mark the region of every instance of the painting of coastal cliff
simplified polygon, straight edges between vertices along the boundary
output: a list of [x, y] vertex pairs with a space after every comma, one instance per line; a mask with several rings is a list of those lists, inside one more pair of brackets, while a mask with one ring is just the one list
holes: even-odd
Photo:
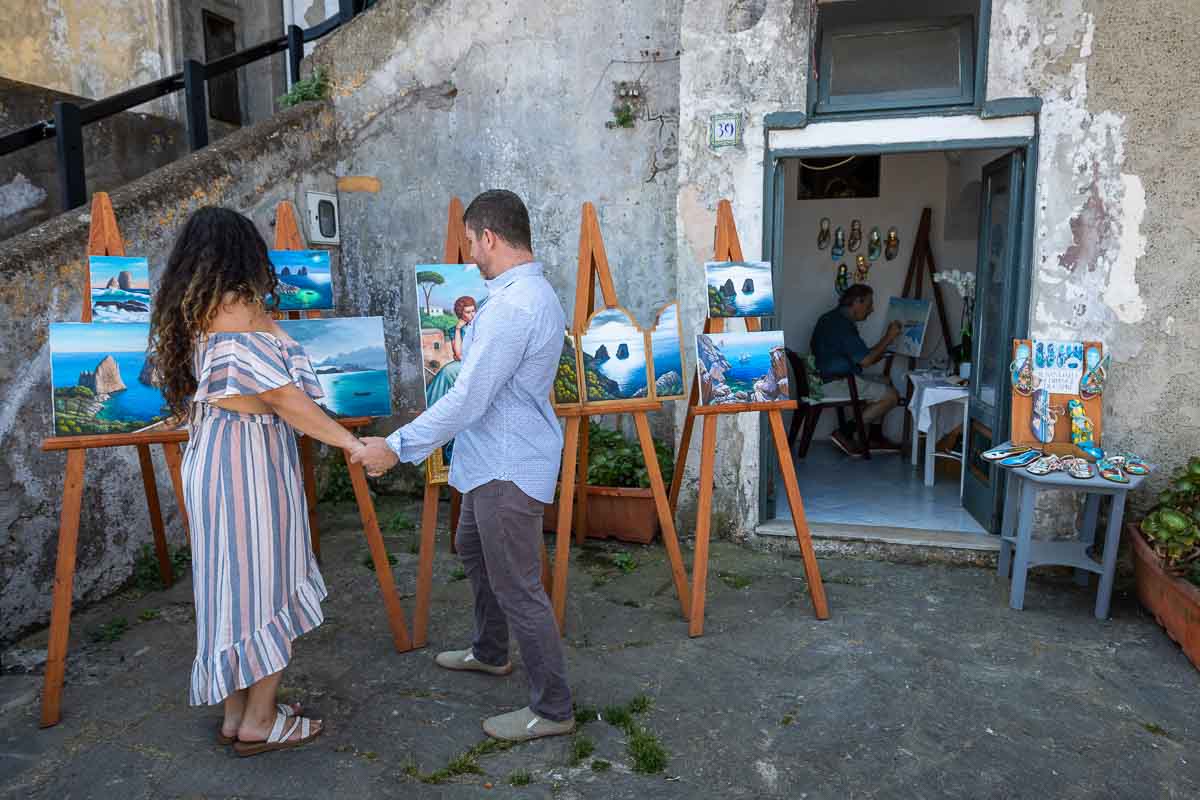
[[769, 262], [708, 262], [705, 266], [709, 318], [746, 317], [758, 317], [774, 315], [774, 302], [771, 266]]
[[699, 377], [701, 405], [711, 406], [741, 403], [782, 401], [789, 399], [787, 361], [782, 331], [745, 332], [697, 334], [697, 366]]
[[275, 268], [279, 280], [278, 297], [280, 311], [300, 311], [333, 309], [333, 301], [329, 252], [322, 250], [274, 250], [269, 252], [269, 257]]
[[674, 399], [684, 396], [684, 372], [681, 347], [681, 326], [678, 303], [669, 303], [658, 312], [654, 329], [650, 333], [654, 386], [654, 397], [661, 400]]
[[335, 417], [378, 417], [391, 415], [391, 399], [382, 316], [332, 319], [287, 320], [279, 323], [287, 335], [303, 346], [317, 375], [325, 396], [315, 401]]
[[574, 340], [569, 331], [564, 331], [564, 337], [563, 346], [555, 379], [552, 395], [552, 400], [555, 405], [577, 405], [580, 401], [578, 373], [578, 362]]
[[149, 322], [151, 307], [148, 260], [143, 257], [89, 256], [90, 288], [93, 322]]
[[95, 322], [91, 323], [54, 323], [50, 325], [51, 377], [53, 396], [53, 425], [55, 434], [61, 436], [129, 433], [143, 430], [169, 417], [163, 395], [154, 384], [153, 363], [147, 357], [149, 324], [137, 322]]
[[646, 340], [644, 333], [629, 314], [619, 307], [599, 310], [589, 319], [587, 328], [580, 337], [580, 355], [586, 402], [602, 402], [646, 397], [649, 383]]

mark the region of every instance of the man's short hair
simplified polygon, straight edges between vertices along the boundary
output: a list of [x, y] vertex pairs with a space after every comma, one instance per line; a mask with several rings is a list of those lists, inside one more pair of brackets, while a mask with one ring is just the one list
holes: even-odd
[[839, 299], [839, 306], [844, 307], [849, 307], [859, 300], [866, 300], [873, 296], [874, 292], [871, 286], [862, 283], [852, 285], [846, 289]]
[[481, 235], [485, 229], [489, 230], [512, 246], [532, 251], [530, 222], [527, 208], [518, 195], [510, 191], [493, 189], [482, 193], [472, 200], [463, 215], [464, 224], [470, 227], [475, 236]]

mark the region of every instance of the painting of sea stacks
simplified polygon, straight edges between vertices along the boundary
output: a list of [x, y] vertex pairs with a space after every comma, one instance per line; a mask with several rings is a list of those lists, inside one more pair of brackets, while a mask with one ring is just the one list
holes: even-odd
[[143, 257], [89, 256], [89, 262], [92, 320], [98, 322], [149, 322], [151, 309], [148, 260]]
[[279, 280], [278, 293], [279, 311], [299, 311], [333, 309], [332, 285], [329, 252], [322, 250], [274, 250], [269, 252], [270, 259], [275, 268]]
[[575, 344], [569, 331], [565, 331], [562, 351], [553, 389], [553, 403], [557, 405], [574, 405], [580, 403], [580, 396], [578, 374], [578, 364]]
[[771, 266], [769, 262], [709, 262], [705, 264], [709, 317], [713, 318], [770, 316], [774, 314], [774, 302]]
[[56, 435], [63, 436], [131, 433], [153, 426], [170, 416], [163, 397], [155, 383], [153, 359], [148, 357], [149, 324], [136, 322], [95, 322], [91, 323], [54, 323], [50, 325], [51, 379], [53, 390], [53, 424]]
[[706, 406], [757, 402], [775, 402], [789, 399], [787, 360], [782, 331], [761, 331], [755, 332], [697, 334], [697, 358], [701, 403]]
[[287, 335], [303, 346], [317, 375], [325, 396], [315, 401], [335, 417], [378, 417], [391, 415], [391, 401], [382, 316], [353, 318], [286, 320], [279, 323]]
[[650, 333], [652, 360], [654, 375], [654, 394], [656, 399], [672, 399], [684, 396], [684, 372], [681, 347], [681, 328], [678, 303], [670, 303], [662, 308], [657, 315], [655, 327]]
[[625, 311], [619, 308], [598, 310], [590, 319], [587, 328], [580, 338], [580, 352], [586, 402], [602, 402], [646, 397], [649, 380], [645, 334]]

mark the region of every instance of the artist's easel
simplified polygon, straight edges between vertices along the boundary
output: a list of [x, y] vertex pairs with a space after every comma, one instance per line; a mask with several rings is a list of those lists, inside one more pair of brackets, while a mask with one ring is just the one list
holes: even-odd
[[[587, 529], [588, 422], [592, 416], [629, 413], [633, 416], [655, 503], [662, 534], [683, 616], [688, 619], [690, 605], [688, 583], [665, 485], [662, 478], [646, 413], [661, 410], [663, 401], [640, 399], [591, 405], [581, 396], [579, 405], [556, 405], [556, 414], [566, 420], [560, 483], [552, 601], [560, 632], [564, 630], [565, 609], [572, 515], [574, 519], [576, 543], [585, 542]], [[580, 337], [595, 307], [595, 285], [598, 279], [605, 308], [619, 307], [595, 208], [591, 202], [585, 202], [582, 209], [577, 282], [571, 334]]]
[[[703, 635], [717, 431], [719, 415], [766, 411], [785, 487], [797, 540], [803, 558], [806, 578], [817, 619], [827, 619], [829, 615], [826, 597], [805, 514], [790, 450], [783, 425], [781, 411], [788, 410], [796, 411], [797, 401], [756, 402], [702, 406], [699, 401], [699, 366], [697, 364], [669, 497], [672, 512], [676, 509], [696, 415], [704, 418], [702, 436], [695, 546], [688, 635], [694, 637]], [[714, 261], [740, 261], [744, 259], [729, 200], [722, 200], [718, 203]], [[704, 334], [716, 334], [725, 331], [725, 320], [711, 317], [705, 320]], [[759, 318], [745, 318], [747, 332], [762, 330]]]
[[[42, 441], [43, 452], [66, 451], [67, 457], [62, 500], [47, 658], [44, 680], [40, 725], [45, 728], [57, 724], [61, 718], [61, 697], [68, 647], [73, 585], [84, 480], [86, 452], [91, 449], [132, 446], [137, 449], [161, 580], [167, 587], [173, 583], [174, 577], [166, 541], [150, 446], [161, 445], [169, 471], [186, 537], [190, 539], [183, 497], [180, 444], [187, 440], [187, 431], [162, 429], [135, 433], [85, 436], [54, 436]], [[126, 251], [109, 196], [98, 191], [93, 198], [86, 256], [124, 256]], [[92, 323], [90, 272], [88, 268], [82, 288], [82, 323]]]
[[[924, 208], [915, 238], [901, 298], [921, 299], [923, 292], [923, 268], [927, 268], [931, 282], [931, 288], [938, 313], [941, 330], [948, 357], [951, 349], [950, 334], [940, 285], [936, 280], [937, 269], [930, 243], [932, 216], [930, 208]], [[884, 360], [882, 374], [890, 385], [892, 364], [896, 353], [889, 353]], [[902, 438], [907, 441], [910, 435], [917, 435], [911, 431], [912, 416], [905, 412]], [[913, 384], [908, 381], [905, 405], [912, 401]], [[917, 358], [913, 356], [906, 356], [909, 372], [913, 369]], [[869, 443], [863, 442], [862, 446], [867, 447]]]
[[[404, 652], [413, 649], [396, 589], [376, 513], [362, 465], [352, 462], [350, 450], [343, 450], [343, 455], [351, 481], [376, 575], [384, 602], [396, 652]], [[313, 553], [320, 558], [320, 536], [317, 522], [314, 442], [310, 436], [301, 435], [299, 444]], [[299, 228], [295, 208], [290, 201], [280, 201], [276, 207], [274, 250], [301, 250], [307, 247]], [[373, 420], [369, 416], [337, 419], [343, 427], [353, 431], [370, 424]], [[286, 314], [288, 319], [301, 319], [301, 311], [277, 312], [276, 317]], [[322, 311], [303, 311], [304, 318], [314, 319], [322, 317]]]

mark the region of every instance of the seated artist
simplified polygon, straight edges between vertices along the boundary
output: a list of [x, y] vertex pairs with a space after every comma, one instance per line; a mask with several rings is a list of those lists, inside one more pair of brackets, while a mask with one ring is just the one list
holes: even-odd
[[[899, 336], [901, 329], [899, 322], [893, 321], [876, 344], [869, 349], [859, 334], [857, 324], [871, 315], [874, 309], [872, 288], [864, 284], [853, 284], [841, 296], [838, 306], [821, 316], [813, 331], [810, 347], [823, 383], [825, 396], [850, 396], [846, 375], [854, 374], [859, 400], [867, 404], [862, 413], [864, 423], [868, 428], [869, 446], [872, 452], [898, 451], [899, 447], [883, 438], [882, 422], [886, 414], [897, 406], [900, 397], [887, 376], [863, 374], [863, 369], [881, 361], [889, 345]], [[833, 443], [849, 456], [862, 456], [863, 444], [854, 440], [855, 424], [852, 416], [832, 437]]]

